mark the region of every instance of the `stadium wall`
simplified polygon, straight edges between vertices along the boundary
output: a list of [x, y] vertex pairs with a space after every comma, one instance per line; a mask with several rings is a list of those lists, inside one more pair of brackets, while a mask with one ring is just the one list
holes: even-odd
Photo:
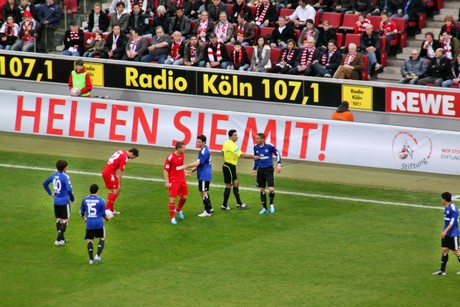
[[238, 129], [240, 136], [239, 143], [242, 150], [251, 152], [255, 136], [259, 132], [264, 132], [267, 136], [267, 141], [276, 145], [284, 158], [317, 162], [322, 162], [403, 170], [460, 175], [460, 136], [459, 132], [337, 121], [290, 116], [275, 116], [267, 114], [208, 109], [157, 104], [154, 98], [150, 103], [131, 102], [120, 100], [89, 98], [79, 98], [54, 94], [29, 93], [23, 92], [0, 90], [2, 101], [2, 111], [0, 115], [0, 131], [51, 136], [169, 147], [173, 146], [177, 141], [183, 141], [192, 149], [197, 135], [204, 134], [208, 136], [210, 150], [219, 151], [227, 138], [226, 132], [233, 128]]

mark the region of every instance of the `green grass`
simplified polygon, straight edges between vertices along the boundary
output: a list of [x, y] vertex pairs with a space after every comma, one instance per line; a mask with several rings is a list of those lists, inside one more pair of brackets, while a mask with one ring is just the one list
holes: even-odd
[[[106, 224], [107, 236], [102, 265], [89, 265], [84, 236], [85, 228], [78, 215], [79, 201], [88, 194], [89, 184], [100, 184], [102, 197], [106, 197], [101, 177], [70, 172], [77, 202], [73, 207], [73, 217], [66, 233], [69, 243], [64, 247], [54, 247], [55, 231], [52, 201], [40, 185], [53, 171], [48, 171], [0, 167], [0, 182], [2, 187], [0, 211], [1, 220], [0, 233], [0, 305], [9, 306], [123, 306], [129, 305], [140, 306], [300, 306], [443, 306], [455, 304], [460, 276], [454, 274], [460, 267], [452, 255], [448, 267], [448, 276], [434, 278], [430, 273], [438, 268], [440, 258], [439, 235], [442, 225], [442, 211], [438, 210], [329, 199], [321, 196], [335, 196], [427, 205], [441, 205], [438, 194], [400, 189], [382, 189], [366, 186], [338, 185], [333, 182], [319, 182], [279, 177], [276, 184], [279, 191], [318, 194], [316, 198], [286, 193], [276, 195], [277, 211], [275, 215], [259, 216], [258, 191], [241, 191], [243, 200], [253, 206], [248, 210], [222, 212], [219, 208], [222, 200], [221, 175], [215, 165], [214, 184], [211, 188], [211, 198], [216, 212], [211, 218], [200, 218], [196, 216], [203, 210], [194, 178], [189, 179], [190, 198], [184, 209], [186, 219], [174, 227], [169, 223], [166, 190], [162, 182], [144, 181], [124, 178], [122, 192], [115, 207], [122, 213]], [[58, 156], [0, 151], [0, 163], [52, 168]], [[125, 175], [152, 178], [162, 178], [161, 166], [146, 159], [144, 163], [129, 163]], [[67, 157], [71, 170], [99, 173], [106, 159]], [[242, 187], [254, 187], [254, 178], [239, 172]]]

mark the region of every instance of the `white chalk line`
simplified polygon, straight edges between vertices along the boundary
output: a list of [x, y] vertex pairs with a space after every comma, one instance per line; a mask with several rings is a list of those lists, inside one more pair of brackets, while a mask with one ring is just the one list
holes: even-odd
[[[444, 208], [440, 206], [439, 207], [415, 204], [402, 203], [398, 202], [383, 201], [368, 199], [336, 196], [319, 194], [296, 192], [277, 190], [276, 191], [277, 194], [281, 194], [292, 195], [311, 198], [318, 198], [353, 202], [368, 203], [395, 206], [410, 207], [428, 209], [444, 210]], [[5, 164], [0, 164], [0, 167], [11, 168], [34, 170], [52, 172], [56, 170], [53, 168], [36, 167], [19, 165]], [[164, 182], [164, 179], [160, 178], [151, 178], [123, 175], [123, 179], [130, 179], [142, 181], [160, 182]], [[76, 174], [92, 176], [101, 176], [101, 173], [88, 172], [84, 171], [69, 170], [68, 173], [71, 174]], [[240, 186], [240, 190], [255, 191], [260, 191], [256, 188], [244, 187]], [[224, 188], [224, 185], [213, 184], [214, 187]], [[458, 199], [460, 196], [455, 194], [454, 199]]]

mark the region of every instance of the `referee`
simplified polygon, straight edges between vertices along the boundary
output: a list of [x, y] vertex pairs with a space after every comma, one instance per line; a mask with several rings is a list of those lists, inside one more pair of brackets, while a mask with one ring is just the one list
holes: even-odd
[[232, 208], [228, 205], [228, 201], [230, 194], [230, 190], [233, 185], [233, 193], [235, 196], [237, 203], [237, 209], [246, 209], [250, 207], [241, 201], [239, 193], [239, 185], [237, 177], [236, 168], [237, 163], [240, 156], [244, 158], [257, 160], [260, 158], [255, 156], [246, 154], [242, 152], [235, 142], [237, 141], [238, 137], [237, 131], [233, 129], [228, 131], [228, 135], [229, 139], [223, 144], [222, 151], [223, 156], [224, 160], [223, 171], [225, 185], [224, 196], [223, 204], [221, 208], [223, 210], [229, 210]]
[[[276, 166], [277, 173], [281, 173], [281, 156], [278, 150], [271, 144], [265, 143], [265, 135], [262, 133], [258, 133], [256, 137], [256, 144], [254, 147], [254, 155], [260, 157], [260, 160], [254, 160], [253, 175], [257, 177], [257, 184], [260, 189], [260, 197], [263, 207], [259, 214], [264, 214], [270, 212], [271, 214], [275, 213], [274, 200], [275, 195], [274, 188], [274, 177], [273, 156], [276, 156], [277, 162], [277, 168]], [[266, 188], [268, 184], [270, 207], [269, 211], [267, 208]]]

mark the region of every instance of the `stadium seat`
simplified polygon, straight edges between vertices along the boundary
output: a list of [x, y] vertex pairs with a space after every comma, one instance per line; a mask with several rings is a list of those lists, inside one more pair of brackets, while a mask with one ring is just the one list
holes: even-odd
[[281, 16], [289, 16], [293, 14], [295, 10], [296, 9], [285, 8], [281, 8], [279, 14]]
[[338, 48], [341, 48], [343, 45], [343, 40], [344, 34], [342, 33], [337, 32], [336, 35], [336, 43]]
[[360, 44], [360, 40], [361, 34], [348, 34], [345, 36], [345, 40], [343, 46], [346, 47], [350, 44], [354, 42], [359, 49]]
[[230, 21], [230, 16], [232, 16], [233, 4], [233, 3], [231, 4], [226, 4], [226, 5], [228, 12], [228, 18]]
[[251, 12], [252, 19], [254, 20], [256, 15], [256, 6], [249, 6], [249, 8]]
[[271, 38], [272, 34], [272, 32], [273, 32], [275, 28], [273, 27], [262, 27], [264, 28], [260, 28], [260, 31], [259, 36], [262, 36]]
[[355, 26], [359, 16], [354, 14], [345, 14], [341, 25], [338, 29], [338, 32], [345, 33], [354, 33]]
[[374, 28], [374, 31], [378, 31], [380, 28], [380, 24], [382, 19], [381, 16], [370, 16], [370, 15], [366, 17], [370, 21]]
[[252, 46], [245, 46], [246, 51], [248, 58], [249, 62], [251, 62], [252, 56], [254, 51], [254, 47]]
[[416, 21], [409, 21], [407, 25], [409, 29], [410, 28], [415, 28], [420, 31], [425, 27], [426, 17], [426, 13], [419, 13], [418, 16], [418, 20]]
[[380, 57], [381, 63], [380, 63], [383, 67], [387, 67], [386, 66], [388, 55], [386, 51], [386, 39], [384, 36], [380, 36]]
[[320, 23], [321, 15], [319, 11], [317, 11], [315, 17], [315, 27], [319, 27], [318, 26]]
[[368, 57], [367, 55], [363, 55], [364, 62], [363, 69], [361, 73], [361, 80], [365, 80], [367, 81], [369, 77], [368, 76]]
[[282, 49], [276, 48], [271, 48], [270, 55], [270, 60], [272, 64], [272, 68], [273, 67], [281, 55], [283, 51]]
[[301, 32], [301, 30], [297, 29], [295, 29], [296, 39], [295, 41], [298, 42]]
[[[323, 21], [328, 20], [331, 26], [335, 29], [339, 28], [342, 22], [342, 15], [341, 13], [331, 12], [324, 12], [322, 17], [322, 21], [320, 22], [325, 22]], [[323, 24], [319, 24], [318, 27], [321, 28]]]
[[390, 42], [391, 46], [398, 46], [402, 49], [406, 47], [407, 38], [406, 25], [406, 20], [403, 18], [391, 18], [391, 19], [396, 25], [396, 26], [398, 33], [395, 38]]

